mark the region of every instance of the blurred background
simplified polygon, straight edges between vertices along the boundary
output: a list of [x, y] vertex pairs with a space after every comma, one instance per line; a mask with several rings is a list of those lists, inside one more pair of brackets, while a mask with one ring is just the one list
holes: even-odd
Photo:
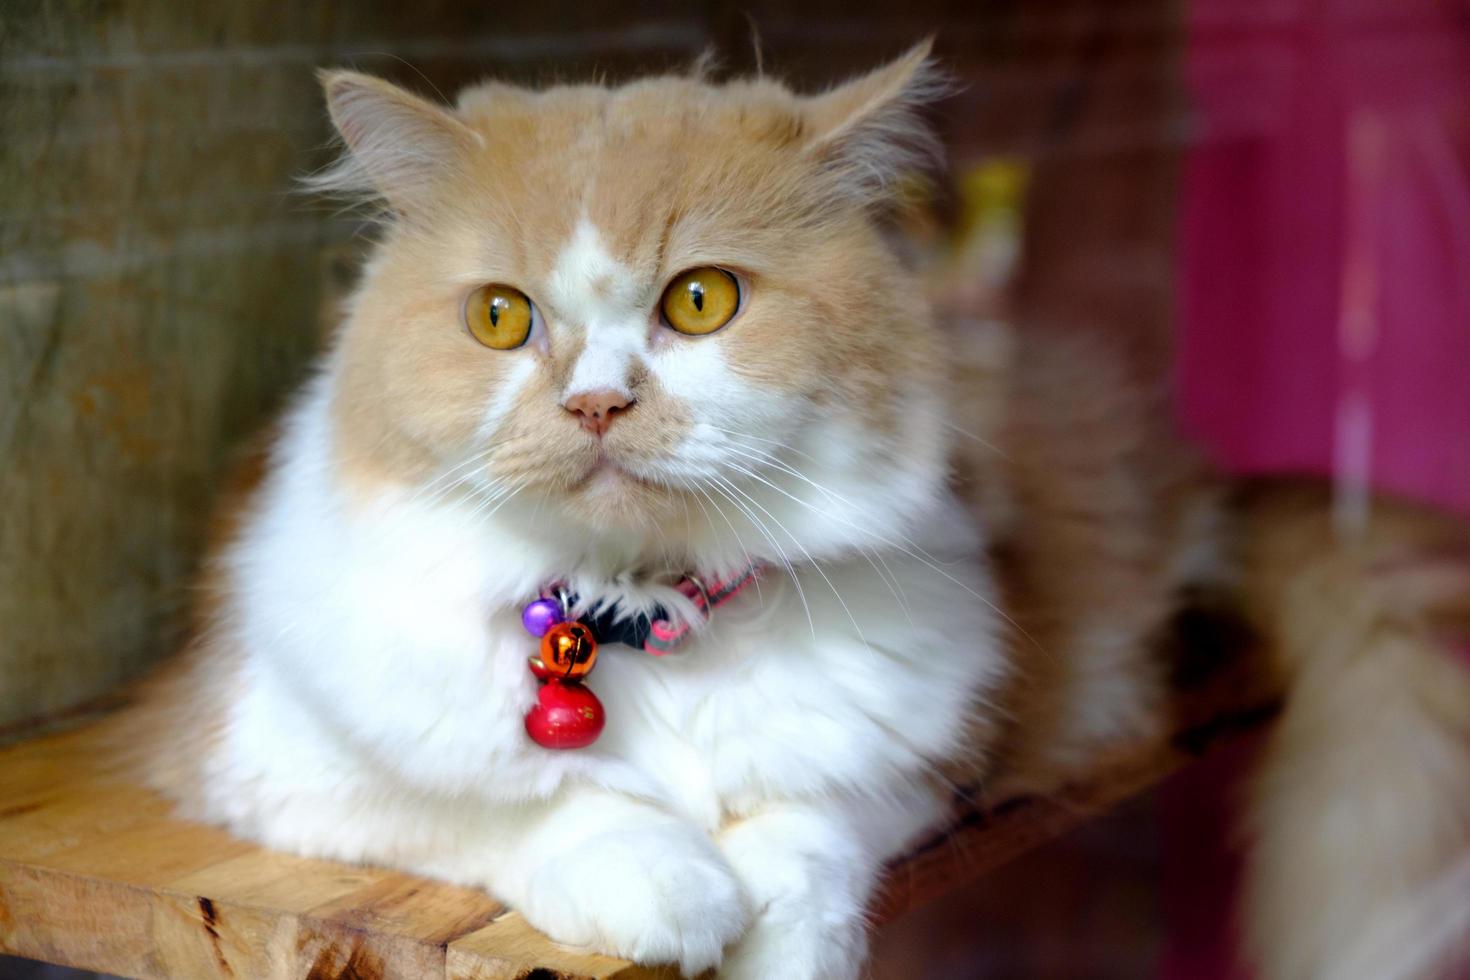
[[[1334, 474], [1349, 509], [1370, 484], [1470, 512], [1470, 4], [1459, 0], [1012, 0], [873, 2], [500, 3], [453, 0], [184, 4], [162, 0], [0, 0], [0, 740], [90, 709], [172, 647], [213, 494], [236, 447], [268, 418], [303, 374], [365, 245], [357, 222], [292, 193], [292, 180], [327, 160], [328, 128], [312, 72], [319, 65], [351, 65], [432, 95], [489, 75], [536, 84], [681, 68], [709, 46], [732, 73], [764, 69], [814, 88], [878, 64], [927, 34], [963, 88], [932, 113], [950, 156], [947, 182], [909, 216], [908, 229], [944, 302], [960, 315], [1063, 319], [1117, 338], [1177, 386], [1180, 421], [1222, 465], [1244, 471], [1307, 470]], [[878, 945], [877, 977], [1235, 977], [1229, 912], [1231, 759], [1193, 770], [1160, 792], [887, 929]]]

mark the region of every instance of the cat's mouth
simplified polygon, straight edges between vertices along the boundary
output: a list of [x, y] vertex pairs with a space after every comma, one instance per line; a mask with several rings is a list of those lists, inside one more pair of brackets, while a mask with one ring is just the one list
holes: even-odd
[[581, 482], [584, 488], [594, 491], [606, 491], [626, 489], [631, 486], [650, 487], [654, 485], [632, 470], [605, 450], [600, 451]]
[[596, 457], [565, 490], [562, 496], [563, 504], [576, 516], [596, 530], [618, 528], [642, 531], [664, 526], [676, 516], [673, 509], [683, 500], [668, 484], [642, 472], [638, 460], [621, 459], [615, 454], [599, 452]]

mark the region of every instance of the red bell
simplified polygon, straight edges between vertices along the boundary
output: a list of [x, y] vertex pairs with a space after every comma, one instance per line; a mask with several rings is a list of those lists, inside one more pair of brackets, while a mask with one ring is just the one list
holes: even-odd
[[565, 683], [551, 678], [540, 686], [537, 704], [525, 715], [525, 728], [531, 739], [541, 746], [552, 749], [568, 749], [586, 747], [597, 739], [604, 727], [605, 717], [603, 706], [595, 694], [580, 683]]

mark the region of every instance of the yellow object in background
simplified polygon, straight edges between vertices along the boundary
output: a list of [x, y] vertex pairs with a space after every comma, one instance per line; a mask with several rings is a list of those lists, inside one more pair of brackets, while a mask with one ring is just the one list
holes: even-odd
[[1025, 196], [1030, 174], [1029, 168], [1016, 158], [998, 157], [983, 160], [960, 171], [956, 177], [961, 209], [953, 243], [958, 267], [967, 275], [976, 276], [989, 288], [998, 289], [1010, 280], [1019, 255], [1022, 239]]

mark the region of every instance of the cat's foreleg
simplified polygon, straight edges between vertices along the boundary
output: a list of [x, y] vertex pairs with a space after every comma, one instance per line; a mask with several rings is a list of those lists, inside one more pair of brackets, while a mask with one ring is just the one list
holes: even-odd
[[651, 805], [604, 790], [583, 787], [565, 792], [549, 802], [497, 810], [485, 832], [486, 848], [470, 857], [451, 857], [452, 866], [424, 868], [431, 873], [483, 884], [553, 939], [645, 963], [674, 963], [691, 976], [720, 963], [723, 949], [744, 934], [749, 918], [749, 899], [726, 858], [701, 828]]
[[721, 847], [749, 893], [754, 917], [745, 938], [731, 950], [720, 976], [732, 980], [759, 980], [778, 976], [792, 980], [849, 980], [859, 975], [867, 954], [867, 911], [886, 862], [917, 832], [937, 818], [937, 805], [925, 794], [884, 799], [775, 804], [728, 826], [718, 839]]

